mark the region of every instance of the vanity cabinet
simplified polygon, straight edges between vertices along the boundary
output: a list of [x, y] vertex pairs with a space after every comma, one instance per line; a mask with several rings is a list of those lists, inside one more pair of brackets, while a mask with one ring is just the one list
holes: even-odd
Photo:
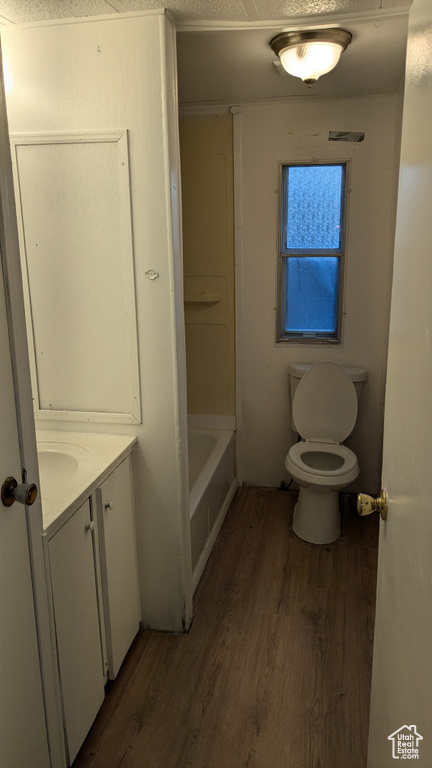
[[68, 765], [72, 763], [103, 701], [105, 680], [104, 676], [99, 619], [99, 611], [94, 558], [94, 523], [91, 518], [90, 502], [86, 501], [69, 519], [48, 542], [49, 561], [61, 695], [68, 760]]
[[139, 628], [140, 612], [134, 512], [133, 501], [131, 463], [130, 458], [124, 461], [105, 481], [96, 492], [98, 521], [102, 589], [108, 660], [108, 675], [111, 680], [116, 677], [122, 662]]
[[72, 764], [95, 718], [104, 698], [104, 687], [108, 678], [115, 678], [123, 660], [139, 628], [140, 611], [131, 458], [129, 454], [111, 473], [95, 482], [88, 499], [68, 516], [63, 525], [61, 520], [47, 532], [48, 569], [52, 599], [53, 621], [58, 662], [60, 707], [62, 712], [67, 764]]

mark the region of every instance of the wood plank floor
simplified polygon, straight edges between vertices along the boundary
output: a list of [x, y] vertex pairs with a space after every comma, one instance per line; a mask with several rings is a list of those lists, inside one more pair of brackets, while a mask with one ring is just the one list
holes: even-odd
[[377, 555], [377, 520], [373, 517], [360, 519], [349, 505], [343, 512], [343, 535], [334, 545], [318, 546], [299, 541], [292, 532], [290, 525], [296, 492], [246, 487], [238, 490], [197, 591], [193, 625], [187, 635], [140, 631], [116, 681], [110, 685], [102, 708], [73, 768], [365, 768], [366, 755]]

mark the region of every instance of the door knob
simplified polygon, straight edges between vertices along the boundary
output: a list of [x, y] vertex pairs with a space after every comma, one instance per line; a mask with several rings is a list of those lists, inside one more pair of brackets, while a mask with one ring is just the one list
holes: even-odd
[[376, 511], [380, 512], [381, 519], [385, 521], [387, 518], [388, 511], [387, 494], [385, 490], [381, 490], [381, 495], [377, 498], [361, 493], [358, 494], [357, 499], [357, 511], [360, 516], [366, 516]]
[[9, 507], [16, 501], [22, 504], [29, 506], [33, 504], [36, 500], [38, 491], [37, 487], [34, 483], [30, 484], [18, 484], [14, 477], [8, 477], [4, 482], [1, 489], [1, 498], [3, 505]]

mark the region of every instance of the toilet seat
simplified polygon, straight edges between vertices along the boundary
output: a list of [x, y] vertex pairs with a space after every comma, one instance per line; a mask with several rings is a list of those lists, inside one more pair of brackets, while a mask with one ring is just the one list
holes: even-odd
[[317, 363], [308, 369], [299, 382], [293, 400], [293, 419], [296, 430], [305, 440], [310, 440], [314, 442], [336, 444], [343, 442], [349, 435], [353, 429], [357, 418], [357, 396], [353, 382], [342, 366], [337, 363], [327, 361]]
[[[356, 454], [344, 445], [324, 443], [320, 443], [312, 441], [303, 441], [297, 443], [290, 448], [289, 453], [289, 459], [296, 468], [304, 472], [313, 476], [341, 478], [350, 473], [358, 467]], [[331, 462], [330, 456], [333, 456], [341, 462], [337, 467], [338, 462]], [[336, 465], [331, 469], [332, 463]], [[329, 467], [324, 467], [326, 463]]]

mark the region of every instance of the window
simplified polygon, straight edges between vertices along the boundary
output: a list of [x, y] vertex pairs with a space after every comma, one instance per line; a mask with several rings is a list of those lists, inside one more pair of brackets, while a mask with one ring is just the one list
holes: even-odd
[[282, 165], [280, 272], [279, 331], [279, 341], [338, 342], [340, 338], [341, 294], [343, 262], [346, 163], [341, 163], [305, 165]]

